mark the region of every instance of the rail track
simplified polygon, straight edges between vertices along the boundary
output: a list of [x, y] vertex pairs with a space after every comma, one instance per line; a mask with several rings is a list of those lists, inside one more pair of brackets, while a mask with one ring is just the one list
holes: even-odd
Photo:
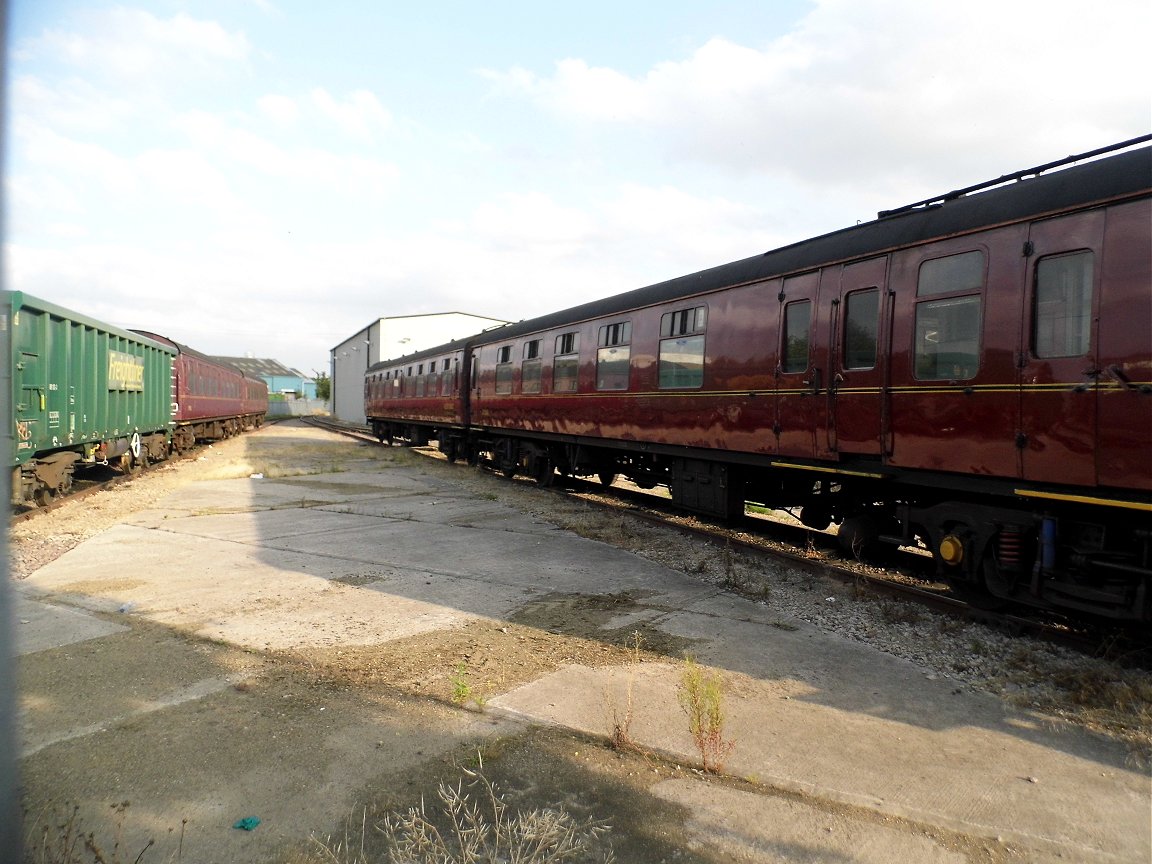
[[167, 460], [163, 463], [157, 463], [153, 466], [126, 473], [110, 466], [98, 466], [87, 471], [90, 476], [75, 480], [71, 489], [67, 494], [54, 496], [50, 503], [35, 505], [13, 505], [10, 523], [14, 525], [25, 522], [51, 512], [66, 503], [78, 501], [130, 481], [151, 468], [167, 464]]
[[66, 494], [55, 495], [48, 504], [11, 505], [10, 525], [22, 523], [54, 511], [67, 502], [75, 502], [130, 481], [152, 470], [156, 470], [198, 456], [204, 445], [197, 445], [172, 454], [163, 460], [140, 465], [124, 470], [111, 464], [97, 465], [86, 469], [73, 482], [72, 487]]
[[[618, 482], [607, 488], [597, 481], [559, 477], [550, 490], [557, 494], [578, 496], [592, 505], [627, 512], [632, 518], [687, 534], [712, 544], [787, 565], [791, 568], [852, 586], [855, 591], [916, 604], [942, 614], [979, 623], [1010, 635], [1031, 635], [1093, 656], [1135, 656], [1141, 666], [1152, 665], [1152, 645], [1147, 638], [1115, 626], [1074, 620], [1033, 610], [988, 609], [977, 600], [961, 597], [954, 588], [933, 578], [930, 556], [922, 550], [900, 549], [884, 564], [845, 558], [834, 535], [794, 524], [776, 514], [747, 513], [738, 524], [722, 524], [675, 510], [666, 497]], [[362, 441], [379, 443], [364, 427], [311, 416], [303, 422]], [[415, 451], [442, 459], [434, 445]], [[741, 591], [737, 585], [728, 590]], [[536, 484], [526, 478], [522, 482]]]

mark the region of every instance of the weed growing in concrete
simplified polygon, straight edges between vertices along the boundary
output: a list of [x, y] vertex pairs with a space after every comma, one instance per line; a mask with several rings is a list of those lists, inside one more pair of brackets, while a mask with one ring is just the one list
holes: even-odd
[[723, 701], [722, 682], [715, 672], [705, 673], [699, 664], [691, 657], [686, 657], [683, 670], [679, 698], [681, 706], [689, 720], [689, 729], [700, 755], [703, 769], [710, 773], [718, 773], [723, 770], [724, 763], [734, 746], [734, 742], [725, 739], [723, 733], [725, 721]]
[[487, 685], [478, 688], [470, 682], [468, 665], [462, 662], [457, 665], [451, 680], [453, 687], [453, 693], [451, 699], [453, 703], [462, 706], [474, 703], [478, 711], [483, 711], [490, 697], [490, 693]]
[[[382, 836], [388, 851], [374, 860], [408, 864], [489, 864], [493, 862], [518, 862], [522, 864], [557, 864], [576, 860], [612, 864], [615, 859], [607, 838], [611, 826], [598, 820], [578, 821], [561, 807], [539, 808], [511, 815], [495, 784], [483, 776], [482, 763], [477, 771], [462, 767], [463, 776], [455, 785], [440, 783], [437, 793], [440, 813], [429, 813], [424, 803], [403, 813], [389, 813], [371, 827]], [[355, 828], [339, 841], [313, 839], [321, 849], [323, 861], [333, 864], [370, 864], [372, 860], [366, 850], [366, 837], [369, 827], [366, 809], [356, 838]]]
[[635, 676], [641, 661], [641, 652], [643, 637], [639, 630], [634, 630], [630, 635], [626, 646], [629, 654], [628, 677], [626, 687], [625, 704], [622, 710], [616, 704], [611, 692], [606, 688], [605, 695], [611, 714], [611, 729], [610, 738], [613, 748], [617, 750], [635, 749], [635, 744], [631, 736], [630, 730], [633, 717]]

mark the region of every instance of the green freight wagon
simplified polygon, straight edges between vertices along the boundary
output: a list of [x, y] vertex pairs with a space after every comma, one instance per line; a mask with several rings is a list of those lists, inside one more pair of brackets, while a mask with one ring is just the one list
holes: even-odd
[[10, 386], [15, 451], [11, 454], [13, 503], [46, 503], [70, 487], [75, 468], [113, 463], [128, 471], [168, 454], [173, 418], [172, 372], [175, 349], [19, 292], [0, 292], [0, 327], [9, 328], [9, 356], [4, 358], [6, 386]]

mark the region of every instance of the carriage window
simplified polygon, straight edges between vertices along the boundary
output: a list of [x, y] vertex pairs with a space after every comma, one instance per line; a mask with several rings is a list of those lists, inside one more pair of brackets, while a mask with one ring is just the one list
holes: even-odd
[[661, 321], [661, 336], [659, 352], [658, 386], [662, 389], [701, 387], [703, 382], [704, 362], [704, 331], [707, 320], [707, 309], [703, 306], [663, 314]]
[[1038, 358], [1070, 357], [1081, 356], [1088, 352], [1090, 343], [1094, 260], [1091, 251], [1042, 258], [1037, 262], [1033, 304], [1032, 341], [1033, 353]]
[[849, 293], [845, 299], [845, 327], [843, 347], [843, 368], [848, 369], [871, 369], [876, 365], [878, 328], [879, 291], [876, 287], [866, 290]]
[[541, 392], [541, 384], [542, 360], [538, 359], [524, 361], [522, 366], [521, 387], [523, 393], [528, 394], [535, 394]]
[[511, 393], [513, 382], [513, 368], [511, 362], [512, 345], [498, 347], [497, 356], [497, 364], [495, 372], [495, 392], [502, 395]]
[[707, 307], [700, 306], [692, 308], [664, 314], [661, 319], [661, 338], [700, 333], [705, 330], [707, 322]]
[[979, 295], [918, 303], [916, 308], [915, 325], [915, 378], [922, 380], [940, 379], [961, 380], [974, 377], [978, 368], [978, 361], [981, 303]]
[[807, 371], [809, 364], [809, 339], [811, 308], [811, 301], [806, 300], [787, 304], [784, 311], [783, 341], [781, 371], [785, 373], [798, 373]]
[[631, 332], [631, 323], [626, 321], [600, 327], [599, 330], [598, 347], [603, 347], [630, 344]]
[[542, 359], [540, 359], [542, 340], [538, 339], [526, 342], [523, 349], [524, 357], [521, 373], [521, 392], [527, 394], [535, 394], [541, 392]]
[[631, 322], [620, 322], [615, 324], [606, 325], [599, 328], [597, 359], [597, 390], [627, 390], [629, 382]]
[[925, 261], [920, 266], [917, 289], [917, 297], [969, 292], [966, 296], [917, 303], [915, 317], [914, 376], [921, 380], [961, 380], [973, 378], [978, 370], [981, 317], [981, 292], [984, 285], [984, 252], [977, 250]]
[[979, 250], [924, 261], [920, 266], [916, 296], [920, 297], [982, 290], [984, 283], [984, 253]]
[[577, 392], [578, 370], [579, 332], [571, 332], [557, 336], [555, 344], [555, 357], [553, 363], [553, 392]]
[[662, 340], [660, 344], [659, 369], [659, 385], [660, 389], [702, 387], [704, 367], [704, 335], [696, 335]]
[[442, 396], [451, 396], [455, 393], [459, 380], [459, 363], [453, 365], [450, 358], [443, 361], [444, 373], [442, 377]]

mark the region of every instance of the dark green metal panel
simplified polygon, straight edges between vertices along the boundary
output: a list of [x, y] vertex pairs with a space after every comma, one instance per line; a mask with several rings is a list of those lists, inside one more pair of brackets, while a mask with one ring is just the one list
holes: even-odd
[[9, 326], [10, 356], [4, 358], [11, 370], [15, 451], [12, 465], [22, 464], [35, 454], [61, 450], [89, 450], [100, 442], [170, 430], [172, 419], [172, 367], [175, 353], [172, 348], [19, 292], [3, 292], [3, 314]]

